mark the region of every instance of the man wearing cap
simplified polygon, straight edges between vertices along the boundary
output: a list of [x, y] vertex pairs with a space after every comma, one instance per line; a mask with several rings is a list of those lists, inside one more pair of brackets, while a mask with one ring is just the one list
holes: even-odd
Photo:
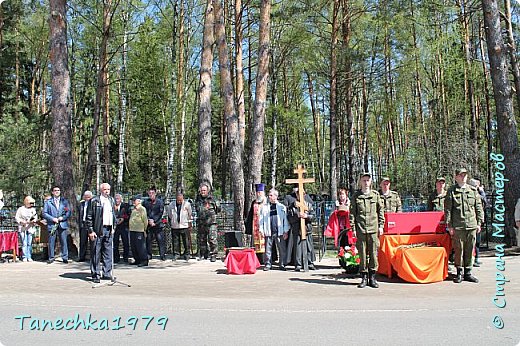
[[455, 170], [455, 184], [448, 189], [445, 201], [445, 219], [448, 226], [449, 233], [453, 238], [453, 244], [455, 251], [455, 264], [457, 272], [454, 282], [459, 283], [463, 280], [478, 283], [478, 279], [471, 274], [472, 267], [473, 251], [476, 240], [476, 235], [481, 229], [481, 225], [484, 220], [484, 215], [480, 197], [476, 188], [467, 184], [467, 170], [463, 168]]
[[446, 181], [444, 177], [438, 177], [436, 180], [436, 188], [430, 195], [428, 199], [428, 211], [444, 211], [444, 203], [446, 195], [445, 184]]
[[130, 241], [131, 249], [134, 260], [133, 265], [138, 265], [139, 267], [148, 266], [148, 256], [146, 246], [146, 234], [145, 232], [148, 226], [148, 220], [146, 208], [141, 205], [142, 197], [138, 195], [133, 198], [133, 208], [130, 213], [129, 224]]
[[391, 181], [389, 177], [383, 177], [380, 185], [381, 189], [379, 193], [384, 205], [384, 212], [402, 212], [401, 201], [399, 194], [395, 191], [390, 190]]
[[[260, 231], [260, 226], [259, 228], [261, 210], [266, 203], [265, 190], [265, 184], [261, 183], [255, 184], [256, 198], [252, 203], [247, 216], [245, 223], [245, 233], [251, 236], [251, 244], [257, 254], [264, 254], [265, 250], [265, 240], [264, 236]], [[259, 256], [263, 261], [262, 257], [264, 256]]]
[[378, 192], [371, 189], [372, 180], [370, 173], [363, 173], [360, 177], [358, 183], [360, 189], [354, 192], [350, 208], [350, 221], [353, 231], [353, 236], [357, 238], [356, 246], [360, 256], [360, 272], [363, 279], [357, 288], [365, 288], [368, 280], [368, 286], [375, 288], [379, 287], [375, 277], [375, 274], [378, 268], [377, 251], [379, 243], [379, 236], [383, 234], [384, 218], [384, 207], [383, 202]]

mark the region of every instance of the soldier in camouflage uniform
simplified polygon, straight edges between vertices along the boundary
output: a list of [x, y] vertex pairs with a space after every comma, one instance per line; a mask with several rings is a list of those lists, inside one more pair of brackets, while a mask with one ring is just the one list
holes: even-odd
[[379, 193], [383, 203], [384, 207], [384, 212], [402, 212], [401, 201], [399, 194], [395, 191], [390, 190], [391, 181], [389, 177], [383, 177], [380, 185], [381, 189]]
[[[199, 259], [200, 261], [202, 258], [206, 259], [210, 257], [211, 262], [215, 262], [218, 251], [216, 214], [220, 212], [220, 207], [217, 201], [210, 195], [209, 186], [203, 182], [199, 187], [199, 194], [195, 201], [195, 208], [197, 212], [197, 235]], [[208, 240], [209, 242], [209, 253], [208, 250]]]
[[428, 199], [428, 211], [444, 211], [444, 203], [446, 195], [445, 184], [446, 181], [444, 177], [438, 177], [436, 180], [436, 188], [430, 195]]
[[453, 244], [455, 251], [455, 264], [457, 271], [457, 275], [454, 280], [455, 283], [459, 283], [463, 280], [462, 273], [464, 269], [464, 280], [466, 281], [478, 283], [478, 279], [471, 274], [473, 250], [475, 246], [476, 239], [476, 235], [481, 229], [481, 225], [484, 220], [484, 215], [481, 200], [477, 189], [467, 184], [467, 171], [463, 168], [455, 170], [455, 179], [456, 183], [448, 189], [445, 201], [445, 219], [448, 226], [449, 233], [453, 238]]
[[381, 198], [378, 192], [371, 189], [372, 180], [370, 173], [363, 173], [359, 179], [359, 189], [352, 195], [350, 210], [350, 221], [354, 234], [357, 239], [356, 246], [358, 249], [360, 257], [360, 271], [362, 278], [359, 288], [364, 288], [368, 282], [369, 286], [375, 288], [379, 287], [375, 278], [375, 274], [378, 268], [377, 251], [379, 244], [379, 236], [383, 234], [384, 218], [384, 206]]

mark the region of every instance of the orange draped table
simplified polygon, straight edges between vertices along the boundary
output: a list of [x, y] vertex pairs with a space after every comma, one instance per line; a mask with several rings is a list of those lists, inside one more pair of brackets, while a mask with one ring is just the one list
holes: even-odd
[[260, 267], [260, 263], [257, 257], [254, 249], [251, 249], [230, 249], [224, 263], [227, 269], [227, 274], [252, 274], [256, 273], [256, 269]]
[[[448, 255], [451, 250], [451, 237], [447, 234], [419, 234], [415, 235], [384, 235], [380, 237], [380, 245], [378, 253], [379, 267], [378, 272], [391, 278], [394, 270], [403, 279], [409, 282], [424, 283], [443, 281], [447, 276]], [[404, 248], [399, 245], [419, 244], [424, 242], [430, 246]]]
[[15, 261], [18, 253], [18, 232], [14, 231], [6, 231], [4, 232], [0, 231], [0, 253], [6, 251], [13, 250], [13, 257]]

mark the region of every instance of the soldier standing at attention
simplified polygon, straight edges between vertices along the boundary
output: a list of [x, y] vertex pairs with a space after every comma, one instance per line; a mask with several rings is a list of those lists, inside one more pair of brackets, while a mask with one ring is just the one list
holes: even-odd
[[358, 185], [361, 188], [353, 194], [350, 210], [350, 221], [353, 231], [353, 236], [357, 238], [356, 246], [359, 252], [360, 258], [360, 272], [363, 279], [357, 288], [364, 288], [367, 284], [367, 278], [369, 287], [378, 288], [379, 286], [375, 278], [375, 274], [378, 268], [377, 251], [379, 243], [379, 236], [383, 234], [384, 218], [384, 205], [379, 193], [371, 189], [372, 180], [370, 173], [364, 173], [360, 176]]
[[444, 177], [438, 177], [436, 180], [436, 188], [430, 195], [428, 199], [428, 211], [444, 211], [444, 203], [446, 195], [445, 185], [446, 181]]
[[[448, 189], [445, 201], [445, 219], [448, 226], [449, 233], [453, 238], [453, 244], [455, 251], [455, 264], [457, 271], [457, 275], [454, 280], [455, 283], [459, 283], [463, 280], [478, 283], [478, 279], [471, 274], [473, 250], [476, 242], [476, 234], [480, 232], [484, 217], [482, 205], [477, 189], [467, 184], [467, 170], [463, 168], [455, 170], [455, 184]], [[464, 270], [464, 277], [462, 277], [462, 270]]]
[[[210, 261], [215, 262], [218, 251], [216, 214], [220, 212], [220, 207], [217, 201], [211, 196], [209, 187], [205, 182], [199, 185], [199, 194], [196, 199], [195, 206], [197, 213], [197, 236], [199, 259], [200, 261], [202, 258], [207, 259], [210, 255]], [[209, 252], [208, 249], [208, 241], [209, 243]]]
[[384, 212], [402, 212], [401, 201], [399, 194], [395, 191], [390, 190], [391, 181], [389, 177], [383, 177], [380, 186], [381, 187], [380, 196], [383, 202], [384, 208]]

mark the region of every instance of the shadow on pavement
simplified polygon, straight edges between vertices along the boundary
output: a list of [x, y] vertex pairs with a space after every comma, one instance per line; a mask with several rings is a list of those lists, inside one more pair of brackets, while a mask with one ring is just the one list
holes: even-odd
[[308, 278], [310, 279], [302, 278], [291, 278], [288, 280], [295, 282], [302, 282], [314, 284], [331, 285], [355, 285], [359, 284], [356, 282], [349, 282], [337, 279], [331, 279], [326, 277], [324, 278]]
[[91, 276], [89, 272], [71, 272], [67, 273], [64, 273], [59, 275], [60, 277], [68, 279], [75, 279], [90, 282], [91, 280]]

